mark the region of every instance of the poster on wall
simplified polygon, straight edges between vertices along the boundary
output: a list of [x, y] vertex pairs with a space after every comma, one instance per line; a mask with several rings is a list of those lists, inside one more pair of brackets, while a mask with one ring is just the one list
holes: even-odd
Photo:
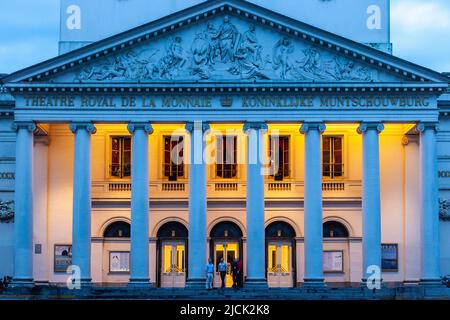
[[343, 251], [324, 251], [323, 254], [323, 268], [324, 272], [343, 272]]
[[389, 272], [393, 272], [398, 271], [398, 244], [382, 244], [382, 271]]
[[54, 272], [57, 273], [64, 273], [66, 272], [68, 267], [72, 264], [72, 245], [55, 245], [54, 248]]
[[130, 271], [130, 252], [110, 252], [110, 272], [112, 273], [116, 272], [121, 273]]

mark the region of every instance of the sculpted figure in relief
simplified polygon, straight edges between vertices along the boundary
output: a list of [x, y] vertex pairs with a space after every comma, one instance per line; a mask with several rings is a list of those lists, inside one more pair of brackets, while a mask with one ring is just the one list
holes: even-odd
[[236, 75], [240, 75], [240, 79], [269, 79], [269, 77], [263, 73], [266, 63], [263, 61], [261, 52], [262, 48], [257, 39], [255, 31], [255, 27], [252, 23], [249, 27], [248, 31], [245, 32], [242, 37], [237, 50], [235, 54], [234, 53], [235, 62], [233, 67], [229, 69], [229, 72]]
[[199, 32], [194, 36], [190, 48], [185, 50], [181, 36], [175, 36], [165, 40], [166, 46], [165, 50], [154, 48], [144, 47], [140, 49], [132, 49], [109, 56], [82, 70], [75, 76], [76, 80], [108, 81], [115, 80], [143, 81], [152, 79], [156, 80], [229, 79], [284, 80], [307, 81], [372, 81], [372, 73], [370, 69], [349, 59], [321, 49], [315, 46], [311, 46], [296, 50], [293, 40], [287, 37], [280, 38], [274, 45], [271, 52], [258, 41], [256, 25], [251, 24], [246, 31], [241, 34], [237, 27], [231, 22], [229, 16], [225, 16], [221, 25], [217, 29], [211, 21]]
[[234, 62], [234, 55], [236, 47], [235, 47], [239, 40], [239, 32], [235, 26], [230, 22], [229, 16], [225, 16], [223, 22], [219, 30], [216, 35], [214, 35], [212, 39], [218, 39], [218, 46], [220, 50], [220, 59], [222, 63]]
[[273, 62], [273, 70], [280, 70], [280, 78], [284, 80], [287, 78], [287, 73], [292, 69], [292, 64], [290, 60], [290, 56], [294, 51], [294, 46], [291, 40], [287, 38], [281, 38], [275, 45], [273, 49], [273, 54], [272, 58]]
[[[208, 30], [197, 34], [192, 44], [191, 49], [192, 58], [191, 69], [191, 74], [197, 76], [202, 79], [210, 79], [210, 70], [214, 69], [211, 66], [214, 62], [215, 45], [211, 43]], [[214, 28], [210, 23], [207, 28], [210, 30]]]
[[184, 66], [187, 60], [184, 50], [182, 46], [182, 37], [177, 36], [171, 40], [168, 46], [166, 55], [161, 58], [153, 70], [153, 75], [157, 74], [161, 79], [173, 79]]

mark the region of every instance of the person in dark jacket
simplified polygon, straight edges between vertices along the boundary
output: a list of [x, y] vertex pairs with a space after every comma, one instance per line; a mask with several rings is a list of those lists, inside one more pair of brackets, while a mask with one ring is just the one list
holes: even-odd
[[223, 258], [222, 257], [218, 266], [218, 270], [220, 274], [221, 280], [221, 287], [222, 289], [225, 288], [226, 284], [225, 278], [227, 273], [227, 263], [225, 263]]
[[233, 278], [233, 288], [237, 289], [239, 285], [239, 283], [238, 285], [239, 280], [238, 263], [236, 259], [234, 259], [231, 265], [231, 269]]
[[238, 272], [238, 288], [241, 288], [243, 285], [243, 264], [242, 260], [238, 258], [237, 266]]

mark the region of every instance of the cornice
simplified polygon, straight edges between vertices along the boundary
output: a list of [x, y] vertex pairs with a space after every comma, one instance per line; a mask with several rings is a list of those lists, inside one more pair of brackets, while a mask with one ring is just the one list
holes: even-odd
[[413, 93], [417, 94], [428, 93], [432, 93], [437, 96], [441, 95], [448, 87], [448, 83], [423, 83], [419, 82], [411, 83], [375, 83], [313, 82], [309, 83], [288, 81], [282, 82], [253, 82], [249, 81], [229, 82], [182, 82], [132, 83], [15, 83], [11, 83], [7, 85], [12, 95], [37, 93], [50, 94], [60, 93], [71, 94], [156, 94], [191, 94], [214, 93], [218, 94], [247, 93], [337, 93], [341, 94], [360, 93], [370, 94], [379, 93], [396, 94]]

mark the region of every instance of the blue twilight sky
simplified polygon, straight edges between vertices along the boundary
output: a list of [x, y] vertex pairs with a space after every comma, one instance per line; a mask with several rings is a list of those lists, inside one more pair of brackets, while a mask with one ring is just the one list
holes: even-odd
[[[14, 71], [31, 65], [57, 55], [58, 49], [59, 27], [59, 0], [0, 0], [0, 73], [10, 73]], [[391, 41], [394, 45], [394, 54], [400, 57], [438, 71], [450, 71], [450, 0], [391, 0]]]

